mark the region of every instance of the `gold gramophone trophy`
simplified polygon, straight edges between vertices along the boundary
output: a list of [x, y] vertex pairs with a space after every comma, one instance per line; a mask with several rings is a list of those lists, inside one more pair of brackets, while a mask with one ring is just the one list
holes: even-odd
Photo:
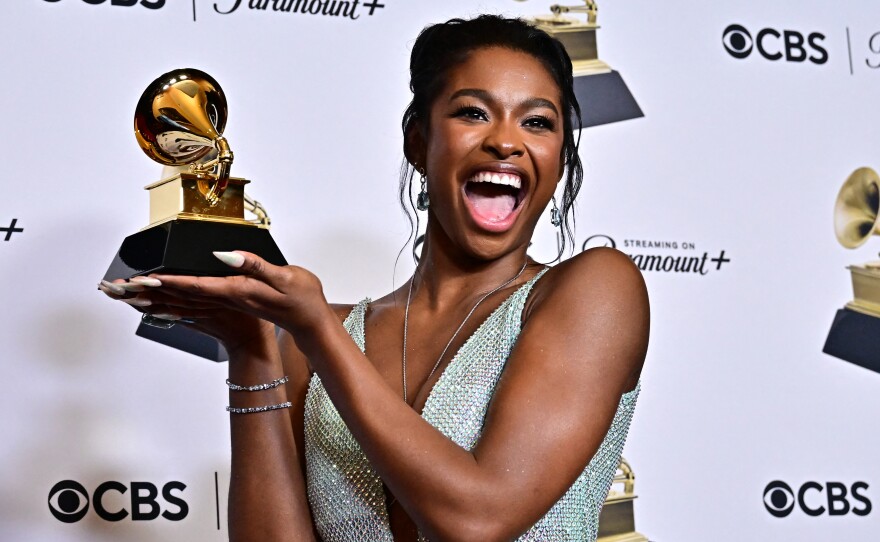
[[554, 5], [550, 6], [551, 13], [529, 19], [531, 23], [560, 41], [571, 58], [574, 81], [574, 91], [581, 108], [581, 120], [575, 119], [574, 126], [584, 128], [642, 117], [644, 114], [618, 71], [599, 58], [597, 36], [597, 31], [601, 28], [598, 24], [598, 6], [596, 0], [582, 0], [581, 4], [572, 6]]
[[[857, 265], [849, 266], [855, 298], [846, 304], [836, 315], [823, 350], [826, 353], [880, 373], [880, 260]], [[871, 168], [863, 167], [854, 171], [841, 188], [836, 200], [834, 212], [834, 226], [837, 239], [842, 246], [851, 249], [861, 246], [873, 235], [880, 235], [880, 175]]]
[[[150, 221], [147, 227], [125, 239], [105, 275], [106, 280], [158, 273], [206, 276], [225, 276], [236, 274], [235, 270], [219, 262], [213, 255], [214, 251], [244, 250], [255, 253], [275, 265], [286, 265], [286, 261], [269, 233], [269, 218], [259, 203], [245, 195], [243, 187], [251, 181], [230, 176], [233, 154], [223, 134], [227, 118], [227, 102], [221, 87], [210, 75], [195, 69], [178, 69], [160, 76], [147, 87], [136, 107], [134, 122], [135, 135], [140, 146], [149, 157], [175, 174], [145, 187], [150, 195]], [[227, 357], [222, 345], [212, 338], [182, 326], [144, 314], [137, 335], [216, 361], [225, 361]], [[257, 217], [251, 220], [245, 218], [245, 209]]]
[[[585, 5], [571, 6], [552, 5], [550, 9], [553, 14], [535, 17], [531, 20], [535, 25], [557, 38], [564, 46], [572, 61], [573, 74], [575, 77], [608, 73], [612, 71], [610, 66], [598, 58], [598, 50], [596, 32], [600, 28], [597, 23], [598, 6], [595, 0], [584, 0]], [[569, 14], [586, 14], [586, 21], [566, 15]]]
[[613, 479], [611, 488], [600, 513], [597, 542], [648, 542], [648, 538], [636, 531], [635, 527], [633, 502], [637, 497], [634, 491], [635, 477], [631, 466], [622, 456], [617, 471]]

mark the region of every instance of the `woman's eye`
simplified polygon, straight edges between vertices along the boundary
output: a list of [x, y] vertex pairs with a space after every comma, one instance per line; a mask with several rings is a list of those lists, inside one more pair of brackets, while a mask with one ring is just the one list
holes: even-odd
[[552, 130], [555, 126], [554, 122], [550, 119], [546, 117], [542, 116], [536, 116], [525, 119], [524, 125], [528, 127], [533, 128], [548, 130]]
[[459, 117], [475, 120], [487, 120], [488, 117], [485, 111], [477, 107], [470, 106], [466, 106], [458, 109], [454, 116]]

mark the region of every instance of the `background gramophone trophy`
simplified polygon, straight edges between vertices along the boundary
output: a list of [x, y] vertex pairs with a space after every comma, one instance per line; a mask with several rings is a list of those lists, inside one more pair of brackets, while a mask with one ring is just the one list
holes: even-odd
[[[837, 312], [823, 350], [826, 353], [880, 373], [880, 260], [859, 265], [849, 265], [855, 298]], [[861, 246], [873, 235], [880, 235], [880, 221], [877, 216], [880, 211], [880, 176], [872, 168], [859, 168], [851, 174], [840, 190], [835, 204], [834, 219], [836, 237], [843, 246], [851, 249]]]
[[[212, 251], [244, 250], [255, 253], [275, 265], [286, 265], [286, 261], [269, 233], [269, 219], [261, 205], [244, 194], [244, 188], [250, 181], [229, 176], [233, 155], [223, 133], [227, 118], [227, 102], [221, 87], [210, 75], [195, 69], [178, 69], [160, 76], [147, 87], [136, 107], [134, 125], [137, 141], [147, 155], [176, 174], [146, 186], [150, 196], [150, 222], [147, 227], [125, 239], [104, 277], [108, 281], [153, 273], [224, 276], [236, 274], [235, 270], [218, 261]], [[144, 314], [137, 335], [216, 361], [225, 361], [229, 357], [218, 341], [196, 331]], [[245, 219], [245, 209], [257, 216], [254, 221]]]
[[[572, 61], [575, 94], [582, 110], [582, 126], [587, 127], [627, 120], [645, 116], [618, 71], [613, 70], [606, 62], [599, 59], [598, 53], [597, 32], [601, 27], [597, 24], [598, 6], [596, 0], [584, 0], [584, 5], [571, 6], [551, 5], [551, 14], [532, 18], [531, 22], [556, 38], [563, 44]], [[568, 15], [584, 14], [586, 21]]]
[[635, 476], [632, 469], [625, 458], [621, 458], [617, 471], [613, 479], [611, 488], [603, 506], [599, 519], [597, 542], [648, 542], [648, 538], [639, 533], [635, 529], [633, 502], [637, 497], [634, 491]]

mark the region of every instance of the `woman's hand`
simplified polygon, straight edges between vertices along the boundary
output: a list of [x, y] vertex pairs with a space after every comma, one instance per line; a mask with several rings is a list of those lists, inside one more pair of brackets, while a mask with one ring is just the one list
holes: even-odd
[[236, 251], [232, 252], [215, 252], [215, 257], [243, 274], [226, 277], [201, 277], [170, 275], [150, 275], [163, 283], [162, 290], [174, 295], [213, 304], [269, 321], [293, 333], [309, 329], [332, 312], [324, 296], [321, 283], [313, 273], [296, 266], [276, 266], [249, 252]]
[[187, 295], [181, 295], [164, 286], [161, 280], [154, 277], [136, 276], [127, 281], [118, 278], [115, 282], [103, 281], [98, 285], [100, 290], [111, 298], [128, 304], [140, 312], [164, 320], [189, 327], [215, 338], [220, 341], [231, 355], [243, 348], [265, 351], [260, 345], [272, 349], [276, 343], [274, 327], [271, 323], [226, 307], [214, 300]]
[[317, 277], [305, 269], [294, 266], [276, 266], [251, 253], [237, 251], [214, 253], [219, 259], [243, 274], [226, 277], [204, 277], [156, 274], [145, 277], [135, 277], [129, 282], [104, 283], [101, 287], [111, 297], [125, 301], [143, 312], [165, 319], [180, 320], [225, 342], [235, 344], [240, 333], [241, 313], [276, 324], [294, 334], [313, 328], [322, 318], [333, 314], [324, 296], [321, 284]]

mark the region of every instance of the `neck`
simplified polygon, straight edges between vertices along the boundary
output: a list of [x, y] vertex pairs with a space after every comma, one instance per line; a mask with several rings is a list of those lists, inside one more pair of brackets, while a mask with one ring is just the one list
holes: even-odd
[[429, 223], [421, 257], [413, 279], [413, 298], [423, 296], [432, 308], [442, 309], [483, 294], [497, 287], [518, 274], [528, 259], [525, 245], [494, 259], [487, 260], [463, 253], [446, 238], [433, 233]]

